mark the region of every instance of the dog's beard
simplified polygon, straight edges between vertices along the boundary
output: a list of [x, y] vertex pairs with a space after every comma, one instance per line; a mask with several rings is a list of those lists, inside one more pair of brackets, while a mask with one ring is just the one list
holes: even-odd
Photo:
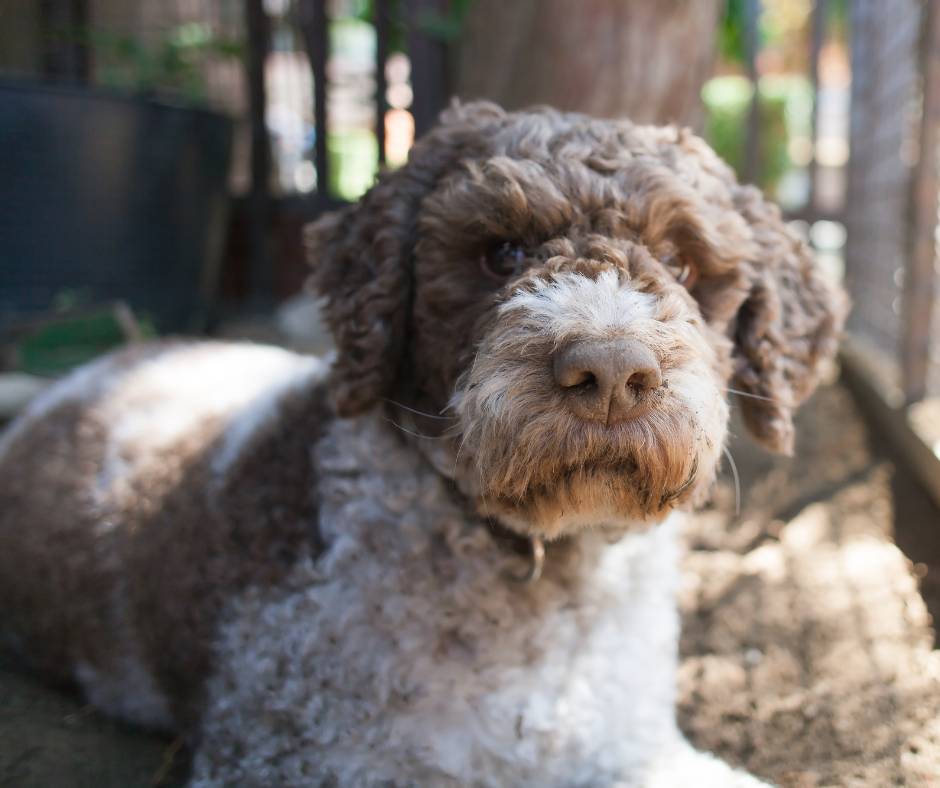
[[[456, 417], [460, 447], [455, 476], [462, 489], [477, 500], [480, 510], [514, 529], [550, 538], [588, 526], [640, 527], [661, 519], [675, 506], [698, 502], [711, 485], [722, 450], [728, 414], [724, 388], [729, 347], [723, 338], [709, 333], [684, 289], [662, 285], [656, 295], [638, 290], [621, 270], [601, 269], [594, 278], [567, 270], [520, 284], [492, 314], [473, 358], [457, 382], [451, 407]], [[555, 379], [552, 362], [559, 348], [574, 342], [608, 341], [613, 335], [630, 339], [647, 348], [657, 358], [663, 381], [647, 394], [646, 407], [634, 417], [611, 425], [581, 418], [569, 407], [571, 393]]]
[[474, 365], [459, 385], [452, 405], [459, 417], [458, 483], [476, 498], [482, 514], [494, 517], [513, 529], [552, 538], [590, 526], [643, 527], [659, 520], [678, 505], [698, 502], [713, 482], [724, 439], [728, 408], [707, 367], [672, 372], [654, 408], [639, 418], [611, 426], [581, 420], [567, 410], [562, 396], [539, 364], [483, 361]]

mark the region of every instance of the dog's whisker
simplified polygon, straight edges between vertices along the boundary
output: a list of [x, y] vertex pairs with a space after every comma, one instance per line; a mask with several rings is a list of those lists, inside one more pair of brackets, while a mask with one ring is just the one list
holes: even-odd
[[383, 398], [383, 401], [390, 404], [407, 411], [420, 416], [432, 419], [450, 421], [454, 420], [455, 416], [436, 415], [425, 412], [411, 407], [404, 404], [388, 398]]
[[482, 502], [486, 507], [486, 496], [484, 492], [484, 482], [482, 469], [477, 465], [477, 473], [479, 481], [480, 489], [480, 494]]
[[383, 419], [404, 433], [416, 438], [427, 440], [442, 440], [448, 437], [444, 435], [438, 436], [431, 436], [422, 434], [408, 429], [389, 418], [383, 416]]
[[731, 388], [726, 388], [725, 391], [742, 397], [765, 401], [780, 405], [784, 407], [794, 407], [791, 405], [774, 398], [761, 395], [754, 394]]
[[723, 446], [722, 451], [729, 461], [733, 476], [735, 492], [735, 517], [740, 516], [741, 506], [741, 494], [740, 479], [737, 467], [734, 459], [730, 451], [727, 446]]
[[459, 443], [454, 462], [452, 477], [456, 477], [460, 456], [465, 443], [467, 436], [465, 432], [461, 438]]

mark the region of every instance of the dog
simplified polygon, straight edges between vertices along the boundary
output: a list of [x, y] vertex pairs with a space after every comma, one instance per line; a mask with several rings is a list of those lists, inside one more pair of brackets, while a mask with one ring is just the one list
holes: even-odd
[[129, 347], [79, 370], [34, 402], [0, 439], [0, 625], [8, 642], [51, 679], [77, 683], [91, 704], [121, 719], [185, 736], [193, 750], [192, 785], [756, 786], [759, 781], [684, 743], [674, 718], [679, 619], [676, 604], [681, 516], [707, 498], [723, 455], [731, 392], [739, 393], [743, 421], [758, 442], [776, 452], [793, 450], [793, 410], [810, 394], [837, 345], [846, 299], [818, 274], [811, 253], [755, 188], [742, 185], [704, 142], [688, 130], [595, 119], [545, 108], [509, 113], [489, 103], [453, 104], [399, 170], [384, 174], [359, 202], [318, 220], [305, 232], [313, 278], [338, 350], [325, 361], [249, 344], [174, 341]]

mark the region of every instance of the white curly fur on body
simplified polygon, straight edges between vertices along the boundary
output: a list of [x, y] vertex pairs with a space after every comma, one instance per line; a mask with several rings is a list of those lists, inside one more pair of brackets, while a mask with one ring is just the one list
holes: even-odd
[[673, 720], [679, 620], [675, 602], [680, 514], [641, 534], [590, 533], [552, 555], [539, 582], [528, 586], [506, 580], [524, 560], [498, 549], [481, 521], [465, 513], [437, 473], [376, 414], [336, 422], [318, 448], [320, 527], [327, 546], [323, 556], [300, 564], [281, 587], [243, 593], [227, 612], [219, 641], [220, 668], [210, 682], [210, 699], [195, 767], [194, 785], [306, 785], [333, 778], [340, 785], [514, 786], [757, 785], [708, 756], [687, 752]]

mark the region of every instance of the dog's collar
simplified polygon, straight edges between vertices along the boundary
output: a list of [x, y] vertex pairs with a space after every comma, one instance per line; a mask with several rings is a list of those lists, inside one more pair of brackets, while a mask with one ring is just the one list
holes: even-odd
[[[487, 530], [497, 546], [516, 555], [528, 557], [529, 566], [526, 572], [520, 575], [508, 572], [507, 577], [516, 582], [528, 585], [537, 582], [541, 577], [545, 563], [546, 549], [544, 540], [541, 536], [521, 534], [504, 526], [491, 516], [484, 520]], [[447, 465], [436, 461], [438, 457], [419, 441], [419, 449], [427, 461], [441, 474], [454, 501], [464, 508], [469, 514], [473, 514], [469, 503], [448, 471]]]
[[528, 557], [529, 565], [527, 571], [521, 575], [507, 572], [507, 577], [513, 581], [528, 585], [537, 582], [542, 574], [545, 561], [545, 544], [542, 537], [534, 535], [522, 535], [507, 528], [494, 519], [490, 518], [486, 521], [489, 532], [497, 545], [517, 555]]
[[525, 584], [533, 584], [539, 580], [543, 570], [545, 558], [545, 549], [544, 540], [538, 536], [529, 536], [528, 540], [531, 552], [530, 557], [531, 562], [528, 570], [524, 576], [517, 576], [511, 575], [512, 580]]

